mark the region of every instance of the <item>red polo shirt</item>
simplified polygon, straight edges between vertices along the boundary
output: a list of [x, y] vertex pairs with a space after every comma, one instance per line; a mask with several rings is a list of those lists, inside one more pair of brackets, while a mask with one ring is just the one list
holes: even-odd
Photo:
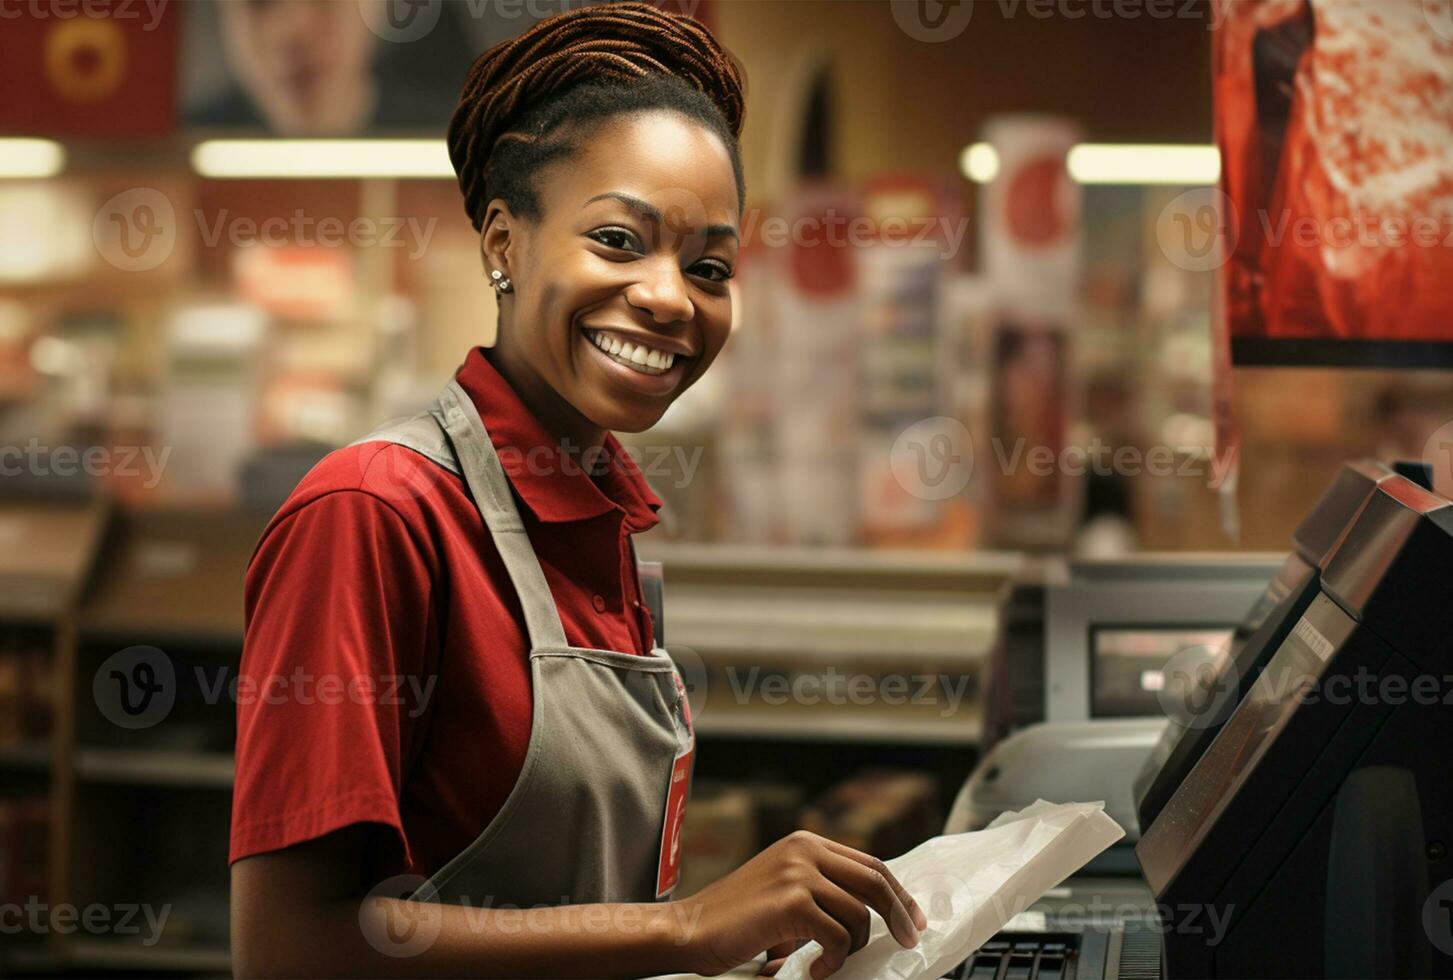
[[[519, 600], [463, 480], [397, 444], [372, 443], [336, 450], [307, 475], [265, 529], [246, 574], [244, 649], [237, 690], [238, 724], [230, 861], [285, 847], [359, 822], [392, 828], [397, 847], [372, 856], [378, 872], [430, 874], [472, 842], [501, 808], [521, 769], [533, 721], [528, 646]], [[504, 465], [571, 645], [645, 653], [653, 627], [640, 599], [629, 535], [655, 525], [660, 502], [614, 437], [607, 436], [604, 472], [594, 478], [557, 451], [550, 436], [476, 347], [456, 375], [476, 405]]]

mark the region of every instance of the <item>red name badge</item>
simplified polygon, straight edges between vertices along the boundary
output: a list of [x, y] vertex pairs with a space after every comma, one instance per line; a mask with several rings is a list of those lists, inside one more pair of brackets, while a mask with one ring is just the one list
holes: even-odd
[[665, 898], [678, 884], [681, 861], [680, 839], [683, 826], [691, 776], [695, 742], [693, 734], [688, 745], [675, 758], [672, 765], [666, 803], [657, 878], [657, 898]]

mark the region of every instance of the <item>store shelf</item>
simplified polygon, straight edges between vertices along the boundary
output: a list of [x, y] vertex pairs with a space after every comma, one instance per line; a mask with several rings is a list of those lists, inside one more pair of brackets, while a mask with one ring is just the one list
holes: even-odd
[[822, 741], [888, 745], [977, 745], [981, 735], [981, 723], [977, 712], [969, 716], [946, 719], [894, 717], [892, 712], [876, 712], [852, 709], [835, 712], [801, 712], [769, 707], [746, 707], [707, 711], [694, 721], [696, 732], [705, 739], [715, 736], [794, 742]]
[[28, 740], [0, 747], [0, 772], [10, 773], [49, 774], [52, 762], [52, 749], [50, 744], [43, 740]]
[[231, 970], [230, 951], [224, 946], [189, 946], [161, 943], [149, 947], [133, 941], [89, 939], [68, 940], [64, 946], [63, 963], [72, 970], [110, 971], [115, 970], [160, 971], [194, 974], [229, 975]]
[[198, 788], [230, 789], [233, 781], [234, 765], [232, 753], [219, 752], [196, 752], [87, 748], [76, 751], [75, 768], [78, 780], [91, 783]]

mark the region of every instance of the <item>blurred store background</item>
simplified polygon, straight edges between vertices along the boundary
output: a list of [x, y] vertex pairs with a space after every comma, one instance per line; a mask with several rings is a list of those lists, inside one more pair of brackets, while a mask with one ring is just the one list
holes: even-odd
[[[1443, 372], [1258, 367], [1235, 370], [1236, 478], [1217, 455], [1212, 310], [1218, 267], [1196, 243], [1221, 163], [1212, 138], [1212, 4], [1145, 5], [1134, 18], [1070, 2], [1041, 15], [1008, 3], [967, 4], [932, 22], [916, 2], [665, 0], [705, 20], [745, 66], [750, 84], [743, 151], [749, 190], [733, 337], [718, 367], [650, 432], [630, 437], [670, 514], [641, 550], [666, 562], [668, 637], [700, 681], [702, 747], [688, 837], [687, 879], [698, 887], [790, 828], [805, 825], [889, 855], [932, 833], [978, 751], [985, 670], [1005, 583], [1046, 561], [1152, 552], [1284, 551], [1295, 523], [1347, 457], [1422, 457], [1453, 412], [1453, 384]], [[491, 342], [494, 308], [440, 138], [472, 56], [572, 2], [443, 2], [408, 8], [381, 0], [82, 3], [9, 3], [0, 32], [0, 790], [0, 902], [169, 909], [164, 929], [33, 929], [0, 939], [0, 973], [226, 973], [226, 836], [243, 568], [266, 517], [321, 455], [427, 403], [472, 346]], [[753, 668], [787, 680], [834, 671], [930, 679], [943, 697], [770, 701], [738, 686]], [[131, 714], [108, 687], [114, 675], [172, 691], [161, 717]]]

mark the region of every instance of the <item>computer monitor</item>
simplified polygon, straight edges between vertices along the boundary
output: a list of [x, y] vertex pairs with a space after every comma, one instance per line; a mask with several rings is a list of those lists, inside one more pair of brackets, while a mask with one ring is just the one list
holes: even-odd
[[1280, 561], [1274, 556], [1139, 556], [1121, 561], [1071, 561], [1066, 579], [1045, 587], [1045, 721], [1054, 723], [1127, 718], [1161, 719], [1165, 714], [1159, 700], [1161, 672], [1171, 658], [1186, 648], [1213, 648], [1226, 644], [1248, 607], [1262, 594]]
[[1149, 827], [1196, 761], [1201, 757], [1228, 717], [1254, 683], [1271, 655], [1280, 647], [1288, 632], [1314, 599], [1320, 586], [1319, 566], [1380, 483], [1394, 475], [1392, 470], [1368, 459], [1345, 464], [1292, 536], [1292, 550], [1218, 656], [1202, 665], [1187, 663], [1181, 679], [1190, 685], [1170, 699], [1162, 697], [1160, 702], [1178, 707], [1133, 784], [1139, 827]]
[[[1269, 658], [1259, 677], [1153, 822], [1145, 827], [1136, 854], [1162, 921], [1167, 977], [1453, 976], [1453, 853], [1453, 783], [1446, 752], [1453, 738], [1453, 633], [1447, 626], [1453, 603], [1453, 504], [1400, 476], [1388, 476], [1378, 485], [1322, 563], [1320, 590]], [[1194, 925], [1178, 919], [1195, 912]]]

